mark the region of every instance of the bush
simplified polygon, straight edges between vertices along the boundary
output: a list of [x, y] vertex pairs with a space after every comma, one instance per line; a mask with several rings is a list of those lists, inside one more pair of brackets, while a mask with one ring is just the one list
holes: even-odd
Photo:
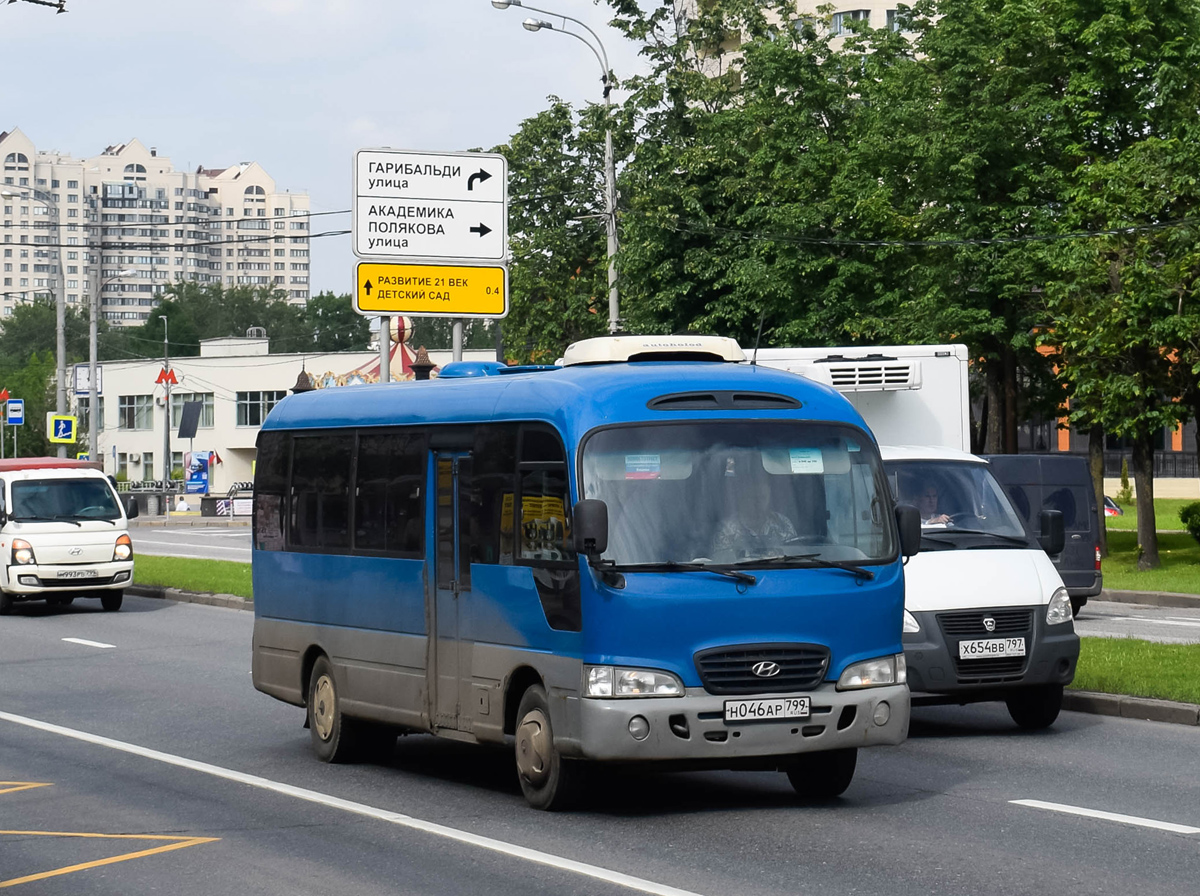
[[1127, 458], [1122, 458], [1120, 481], [1121, 485], [1120, 489], [1115, 498], [1116, 503], [1120, 505], [1128, 505], [1132, 503], [1133, 499], [1133, 495], [1131, 485], [1129, 480], [1128, 465]]
[[1200, 543], [1200, 502], [1195, 502], [1182, 507], [1179, 511], [1179, 518], [1191, 536]]

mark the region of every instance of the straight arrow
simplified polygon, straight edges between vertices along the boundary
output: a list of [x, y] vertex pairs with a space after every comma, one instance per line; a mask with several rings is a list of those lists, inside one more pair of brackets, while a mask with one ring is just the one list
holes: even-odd
[[370, 296], [372, 289], [372, 284], [370, 280], [367, 280], [364, 285], [364, 289], [367, 296]]
[[478, 233], [481, 238], [492, 231], [491, 229], [481, 222], [479, 226], [469, 228], [470, 232]]

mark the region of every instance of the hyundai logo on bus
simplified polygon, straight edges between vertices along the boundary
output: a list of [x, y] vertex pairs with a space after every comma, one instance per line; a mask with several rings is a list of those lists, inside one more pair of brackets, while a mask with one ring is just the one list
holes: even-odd
[[773, 677], [779, 675], [782, 670], [778, 663], [770, 661], [762, 661], [754, 664], [752, 668], [753, 674], [759, 677], [766, 678]]

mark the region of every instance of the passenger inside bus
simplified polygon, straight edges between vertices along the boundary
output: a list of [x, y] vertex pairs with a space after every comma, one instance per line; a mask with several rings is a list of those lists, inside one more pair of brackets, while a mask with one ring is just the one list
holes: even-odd
[[760, 461], [748, 456], [739, 458], [731, 456], [726, 460], [725, 481], [729, 495], [725, 506], [733, 513], [721, 521], [713, 542], [713, 559], [719, 562], [731, 562], [742, 559], [765, 556], [778, 551], [783, 544], [796, 538], [796, 531], [792, 522], [784, 515], [770, 508], [772, 489], [769, 478]]

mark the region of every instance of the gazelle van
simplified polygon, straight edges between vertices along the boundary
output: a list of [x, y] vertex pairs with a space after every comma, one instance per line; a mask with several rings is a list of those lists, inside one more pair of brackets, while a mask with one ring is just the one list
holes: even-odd
[[106, 611], [115, 611], [121, 608], [124, 588], [131, 584], [134, 564], [132, 543], [128, 531], [128, 519], [137, 515], [137, 505], [132, 499], [124, 509], [114, 486], [94, 462], [41, 457], [0, 460], [0, 615], [10, 614], [16, 602], [43, 600], [52, 606], [67, 606], [77, 598], [98, 598]]

